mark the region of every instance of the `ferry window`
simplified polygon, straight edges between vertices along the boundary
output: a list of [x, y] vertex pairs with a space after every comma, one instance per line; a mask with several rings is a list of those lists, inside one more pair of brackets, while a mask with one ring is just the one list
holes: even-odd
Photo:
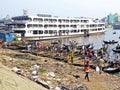
[[33, 21], [37, 21], [37, 18], [34, 18]]
[[62, 26], [60, 25], [57, 27], [62, 28]]
[[98, 28], [98, 32], [99, 31], [102, 29]]
[[62, 22], [60, 18], [59, 20], [57, 21], [61, 23]]
[[32, 32], [34, 33], [32, 34], [38, 34], [37, 30], [36, 30]]
[[31, 30], [29, 31], [27, 32], [30, 33], [33, 31]]
[[89, 27], [89, 25], [86, 26]]
[[37, 19], [41, 22], [44, 20], [41, 18]]
[[66, 25], [66, 27], [69, 27], [69, 25]]
[[85, 25], [81, 25], [82, 29], [84, 26]]
[[38, 27], [38, 25], [37, 24], [33, 24], [33, 27]]
[[76, 28], [78, 26], [74, 25], [73, 28]]
[[53, 27], [53, 25], [49, 25], [49, 27]]
[[67, 23], [69, 23], [69, 20], [66, 20]]
[[27, 19], [30, 21], [32, 21], [32, 19], [30, 18]]
[[66, 30], [66, 33], [69, 33], [69, 30]]
[[46, 24], [45, 23], [44, 28], [47, 28], [49, 26]]
[[85, 20], [81, 20], [82, 24], [84, 21]]
[[45, 22], [49, 21], [47, 20], [49, 19], [44, 19]]
[[70, 20], [71, 24], [73, 21], [74, 20]]
[[62, 30], [59, 30], [60, 33], [62, 33]]
[[20, 28], [25, 28], [25, 25], [23, 24], [18, 24], [17, 27]]
[[97, 25], [100, 27], [101, 25], [102, 24]]
[[54, 25], [54, 27], [57, 27], [57, 25]]
[[79, 20], [77, 20], [77, 23], [79, 23]]
[[49, 34], [52, 34], [53, 32], [53, 30], [49, 30]]
[[63, 30], [63, 33], [65, 33], [65, 30]]
[[47, 34], [48, 34], [48, 30], [45, 30], [44, 33]]
[[73, 30], [71, 30], [71, 33], [73, 33]]
[[84, 30], [81, 30], [81, 32], [84, 32]]
[[78, 31], [74, 30], [74, 34], [75, 33]]
[[56, 19], [51, 20], [55, 23], [56, 21], [57, 23], [57, 19]]
[[32, 24], [28, 24], [27, 26], [28, 28], [32, 27]]
[[39, 34], [43, 34], [43, 31], [41, 30], [39, 30]]
[[41, 24], [39, 24], [39, 27], [43, 27], [43, 25]]

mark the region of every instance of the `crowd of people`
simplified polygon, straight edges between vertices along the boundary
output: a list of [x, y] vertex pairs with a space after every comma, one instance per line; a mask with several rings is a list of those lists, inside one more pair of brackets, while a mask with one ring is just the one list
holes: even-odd
[[[93, 44], [88, 45], [90, 46], [84, 45], [79, 45], [76, 41], [72, 40], [74, 41], [69, 41], [69, 44], [68, 45], [64, 44], [62, 44], [62, 43], [59, 39], [58, 41], [52, 42], [50, 43], [52, 44], [46, 45], [45, 44], [45, 43], [41, 41], [35, 41], [34, 43], [32, 42], [27, 42], [25, 43], [26, 47], [27, 50], [30, 51], [33, 49], [42, 50], [43, 48], [48, 50], [52, 50], [50, 51], [57, 53], [55, 54], [59, 53], [63, 53], [63, 55], [66, 54], [66, 58], [65, 62], [69, 63], [74, 64], [74, 60], [75, 54], [74, 56], [75, 51], [79, 51], [79, 56], [80, 56], [84, 59], [84, 63], [85, 79], [87, 79], [89, 82], [89, 77], [90, 65], [90, 61], [97, 61], [99, 56], [99, 60], [97, 65], [96, 66], [96, 71], [98, 71], [101, 75], [101, 73], [103, 69], [103, 63], [105, 63], [106, 54], [107, 54], [106, 50], [108, 47], [108, 46], [104, 44], [102, 48], [98, 50], [95, 50], [91, 47], [93, 47]], [[3, 45], [6, 49], [8, 45], [7, 46], [7, 42], [4, 42]], [[78, 47], [81, 46], [81, 48], [77, 50], [77, 46]]]

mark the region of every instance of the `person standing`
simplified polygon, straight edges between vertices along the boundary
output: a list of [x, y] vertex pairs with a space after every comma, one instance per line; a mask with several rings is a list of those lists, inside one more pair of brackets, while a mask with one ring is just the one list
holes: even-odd
[[66, 62], [69, 63], [70, 63], [70, 59], [71, 59], [70, 55], [67, 55], [67, 59]]
[[85, 80], [86, 78], [89, 82], [89, 72], [90, 68], [89, 61], [87, 61], [85, 65]]
[[71, 64], [73, 64], [74, 52], [72, 49], [71, 54]]

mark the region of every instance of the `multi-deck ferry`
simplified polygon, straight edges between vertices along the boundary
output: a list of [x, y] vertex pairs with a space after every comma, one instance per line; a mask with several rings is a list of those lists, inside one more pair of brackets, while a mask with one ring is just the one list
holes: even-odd
[[12, 18], [13, 22], [8, 24], [8, 25], [12, 27], [13, 31], [17, 34], [17, 36], [21, 37], [25, 37], [27, 39], [37, 39], [35, 40], [42, 39], [51, 39], [55, 38], [70, 37], [74, 36], [89, 35], [97, 33], [104, 33], [105, 31], [105, 24], [102, 22], [98, 20], [93, 20], [92, 18], [84, 17], [80, 17], [72, 18], [68, 17], [64, 18], [56, 16], [47, 15], [43, 14], [39, 14], [35, 16], [26, 15], [13, 17]]

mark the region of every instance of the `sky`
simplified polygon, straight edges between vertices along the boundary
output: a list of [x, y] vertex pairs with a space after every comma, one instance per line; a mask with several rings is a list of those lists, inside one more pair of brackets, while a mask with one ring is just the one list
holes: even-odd
[[117, 12], [120, 13], [120, 0], [0, 0], [0, 18], [6, 17], [8, 14], [11, 17], [16, 16], [23, 15], [23, 10], [27, 10], [30, 15], [42, 14], [46, 14], [54, 16], [71, 17], [84, 17], [101, 18], [106, 17], [107, 15], [111, 13], [113, 14]]

